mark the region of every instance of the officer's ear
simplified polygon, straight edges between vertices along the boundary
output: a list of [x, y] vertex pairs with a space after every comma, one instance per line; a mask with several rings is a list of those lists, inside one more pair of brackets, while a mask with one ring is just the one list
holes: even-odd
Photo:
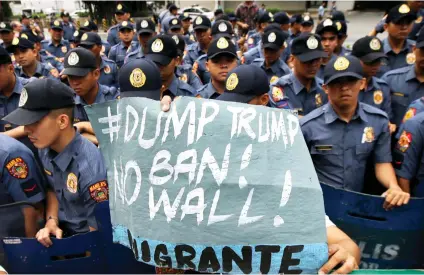
[[262, 94], [259, 98], [260, 105], [265, 106], [267, 106], [269, 102], [269, 97], [268, 93], [264, 93], [266, 94]]
[[96, 69], [92, 72], [95, 79], [98, 80], [100, 77], [100, 69], [96, 68], [98, 69]]
[[384, 23], [383, 28], [384, 26], [384, 31], [387, 31], [388, 25], [387, 23]]
[[328, 95], [328, 85], [324, 84], [323, 83], [322, 87], [325, 93]]
[[15, 68], [13, 64], [14, 63], [10, 63], [8, 64], [7, 64], [5, 68], [6, 68], [7, 72], [12, 73], [16, 72], [15, 71]]
[[415, 44], [414, 46], [413, 44], [412, 48], [412, 52], [415, 52], [416, 48], [417, 49]]
[[292, 54], [288, 57], [287, 61], [287, 65], [292, 69], [294, 68], [294, 57]]
[[205, 62], [206, 70], [207, 71], [209, 72], [209, 59]]
[[360, 90], [363, 90], [367, 87], [366, 78], [362, 78], [360, 81], [359, 79], [360, 83]]

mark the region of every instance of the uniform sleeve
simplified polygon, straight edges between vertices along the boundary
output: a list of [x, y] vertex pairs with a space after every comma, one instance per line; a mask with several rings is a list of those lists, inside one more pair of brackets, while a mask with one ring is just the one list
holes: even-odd
[[193, 61], [190, 56], [188, 49], [187, 50], [187, 54], [185, 54], [183, 60], [185, 65], [186, 64], [193, 65]]
[[109, 29], [108, 33], [107, 34], [107, 42], [112, 46], [116, 45], [115, 44], [114, 41], [115, 43], [114, 39], [114, 35], [113, 35], [114, 33], [112, 29]]
[[203, 87], [203, 85], [199, 77], [190, 70], [188, 71], [189, 75], [189, 78], [190, 80], [188, 84], [192, 86], [195, 90], [198, 90]]
[[45, 198], [44, 193], [44, 183], [42, 174], [38, 166], [32, 153], [22, 152], [21, 153], [10, 155], [6, 160], [3, 170], [3, 182], [8, 192], [15, 202], [24, 201], [35, 203], [42, 201]]
[[384, 91], [383, 92], [384, 97], [381, 110], [382, 109], [388, 115], [389, 119], [389, 121], [392, 121], [393, 117], [391, 105], [391, 98], [390, 89], [388, 86], [384, 85], [383, 87]]
[[109, 53], [108, 58], [113, 61], [116, 62], [116, 47], [115, 47], [111, 48], [111, 49]]
[[335, 224], [331, 221], [327, 215], [325, 215], [325, 220], [326, 228], [333, 226], [335, 226]]
[[270, 90], [268, 94], [269, 96], [269, 104], [271, 107], [283, 109], [291, 109], [288, 98], [284, 96], [284, 90], [279, 83], [280, 82], [277, 82], [270, 85]]
[[376, 26], [375, 29], [377, 33], [383, 33], [384, 31], [385, 17], [383, 17]]
[[113, 71], [113, 86], [118, 89], [119, 88], [119, 84], [118, 77], [119, 73], [118, 68], [116, 64], [113, 64], [112, 73]]
[[410, 180], [414, 178], [417, 172], [418, 166], [420, 163], [419, 159], [422, 154], [423, 146], [423, 135], [419, 131], [419, 125], [416, 124], [414, 120], [408, 120], [403, 124], [403, 128], [399, 138], [395, 146], [393, 153], [393, 162], [396, 174], [399, 177]]
[[391, 163], [392, 161], [391, 146], [391, 138], [388, 125], [388, 120], [386, 119], [381, 119], [380, 121], [382, 125], [381, 126], [381, 132], [377, 139], [376, 144], [374, 150], [374, 162], [377, 163]]

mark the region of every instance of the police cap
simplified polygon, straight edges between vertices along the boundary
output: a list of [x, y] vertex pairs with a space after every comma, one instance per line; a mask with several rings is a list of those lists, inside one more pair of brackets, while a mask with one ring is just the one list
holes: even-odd
[[219, 37], [221, 38], [214, 39], [209, 46], [207, 54], [207, 58], [210, 59], [217, 57], [219, 55], [224, 54], [233, 56], [237, 59], [237, 51], [235, 46], [232, 42], [228, 37]]
[[326, 85], [335, 80], [342, 77], [349, 77], [357, 79], [363, 79], [363, 70], [360, 62], [358, 58], [354, 56], [350, 55], [351, 56], [336, 57], [332, 58], [327, 64], [324, 69], [324, 82]]
[[274, 22], [279, 24], [282, 25], [288, 24], [290, 23], [290, 19], [287, 13], [282, 11], [283, 12], [279, 12], [274, 15]]
[[240, 65], [228, 73], [225, 89], [223, 94], [218, 97], [217, 96], [217, 100], [237, 102], [243, 103], [247, 103], [257, 96], [263, 95], [268, 92], [269, 88], [269, 83], [268, 78], [264, 70], [257, 66], [244, 65]]
[[34, 49], [34, 42], [30, 41], [29, 39], [23, 38], [15, 38], [17, 37], [13, 38], [12, 44], [9, 46], [7, 48], [8, 51], [13, 53], [16, 49], [26, 50], [27, 49]]
[[162, 82], [160, 76], [160, 72], [158, 68], [153, 61], [146, 59], [135, 59], [125, 64], [120, 68], [119, 77], [119, 82], [121, 97], [144, 97], [156, 100], [160, 100]]
[[293, 39], [291, 46], [291, 50], [292, 54], [298, 58], [302, 62], [307, 62], [315, 59], [328, 57], [328, 55], [323, 49], [321, 42], [320, 36], [314, 34], [310, 34], [304, 33]]
[[100, 36], [96, 33], [92, 32], [85, 32], [81, 37], [79, 45], [82, 46], [89, 46], [98, 45], [102, 45], [102, 41]]
[[155, 33], [155, 23], [150, 19], [141, 19], [143, 20], [139, 20], [136, 22], [136, 26], [137, 34], [141, 34], [146, 33], [150, 34]]
[[193, 29], [195, 30], [206, 30], [211, 28], [211, 22], [209, 18], [203, 15], [199, 15], [199, 17], [198, 15], [194, 21], [193, 25]]
[[265, 32], [262, 36], [262, 38], [263, 48], [268, 49], [278, 50], [283, 46], [285, 41], [288, 37], [289, 36], [287, 32], [283, 32], [282, 30], [272, 30]]
[[416, 48], [423, 48], [424, 46], [424, 27], [422, 27], [418, 33], [417, 35], [416, 42]]
[[24, 38], [29, 40], [34, 43], [38, 43], [42, 41], [43, 39], [43, 38], [37, 35], [36, 32], [28, 29], [22, 31], [19, 36], [20, 38]]
[[75, 106], [74, 97], [74, 93], [71, 88], [59, 81], [51, 79], [37, 79], [30, 82], [22, 89], [20, 98], [18, 108], [2, 119], [13, 124], [20, 125], [22, 126], [32, 124], [40, 120], [47, 115], [52, 110], [71, 107]]
[[379, 59], [384, 58], [386, 57], [385, 53], [384, 53], [382, 44], [380, 40], [376, 37], [370, 36], [366, 36], [357, 40], [353, 45], [351, 54], [366, 63], [371, 63]]
[[180, 19], [178, 18], [174, 18], [170, 20], [169, 25], [169, 29], [171, 30], [180, 29], [182, 28], [182, 24]]
[[190, 20], [193, 18], [191, 17], [190, 16], [188, 12], [185, 12], [181, 14], [180, 13], [179, 18], [181, 21]]
[[221, 20], [217, 20], [213, 25], [211, 30], [211, 34], [214, 38], [218, 38], [224, 36], [228, 37], [232, 37], [233, 31], [233, 29], [231, 24], [229, 21]]
[[68, 52], [65, 57], [64, 64], [64, 70], [62, 74], [72, 76], [81, 76], [81, 77], [85, 76], [90, 72], [97, 68], [96, 59], [93, 53], [89, 50], [82, 48], [75, 48]]
[[118, 4], [117, 4], [115, 12], [115, 14], [120, 14], [129, 13], [129, 9], [124, 4], [120, 3]]
[[336, 36], [339, 32], [338, 28], [337, 27], [336, 22], [331, 19], [328, 18], [322, 21], [317, 25], [315, 33], [319, 35], [321, 35], [325, 32], [332, 32], [336, 34]]
[[272, 21], [272, 17], [271, 19], [270, 13], [266, 12], [260, 12], [257, 19], [257, 23], [268, 23]]
[[178, 53], [179, 56], [183, 56], [186, 44], [185, 45], [184, 37], [182, 35], [178, 34], [172, 34], [174, 35], [170, 35], [177, 45], [177, 49]]
[[263, 32], [265, 33], [266, 32], [273, 30], [277, 30], [281, 31], [281, 29], [280, 24], [276, 23], [272, 23], [270, 24], [266, 27], [265, 28]]
[[63, 24], [62, 22], [58, 20], [55, 20], [50, 23], [50, 28], [52, 29], [59, 30], [63, 30]]
[[0, 65], [7, 64], [13, 63], [12, 62], [11, 58], [8, 52], [2, 47], [0, 47]]
[[98, 30], [98, 26], [92, 21], [91, 20], [87, 20], [87, 22], [86, 20], [82, 26], [81, 26], [79, 30], [82, 31], [87, 32], [94, 31]]
[[229, 13], [227, 14], [228, 16], [228, 18], [230, 22], [234, 21], [238, 21], [238, 19], [234, 12]]
[[129, 30], [134, 30], [134, 28], [133, 24], [129, 21], [121, 21], [123, 22], [119, 23], [118, 27], [119, 31], [126, 30], [126, 29]]
[[412, 11], [408, 5], [406, 4], [402, 4], [394, 7], [390, 10], [386, 18], [386, 23], [390, 23], [391, 22], [397, 24], [400, 20], [405, 19], [409, 21], [407, 22], [411, 22], [416, 19], [416, 13]]
[[78, 31], [78, 30], [74, 32], [72, 38], [74, 43], [79, 44], [81, 40], [82, 35], [85, 33], [87, 33], [81, 30]]
[[159, 35], [148, 40], [148, 51], [146, 57], [154, 62], [164, 66], [168, 65], [174, 58], [178, 57], [177, 45], [172, 37], [167, 35]]
[[334, 21], [341, 21], [347, 23], [348, 23], [350, 22], [345, 19], [345, 16], [343, 12], [338, 10], [333, 10], [331, 13], [331, 19]]
[[302, 15], [300, 14], [295, 14], [291, 16], [290, 19], [290, 23], [293, 24], [297, 23], [298, 24], [302, 23]]
[[301, 17], [301, 22], [300, 22], [302, 26], [310, 26], [314, 25], [314, 21], [310, 15], [308, 14]]
[[6, 22], [1, 22], [0, 25], [0, 32], [5, 32], [9, 33], [13, 31], [13, 29], [10, 23]]

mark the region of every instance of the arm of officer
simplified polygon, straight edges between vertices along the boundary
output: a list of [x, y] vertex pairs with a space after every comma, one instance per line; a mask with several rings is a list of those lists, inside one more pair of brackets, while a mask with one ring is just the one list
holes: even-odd
[[8, 131], [5, 131], [4, 134], [10, 137], [17, 139], [21, 138], [26, 136], [26, 134], [24, 130], [24, 126], [19, 126], [15, 128]]
[[36, 235], [37, 240], [45, 247], [49, 247], [53, 244], [50, 238], [50, 234], [55, 235], [57, 239], [61, 239], [63, 234], [62, 230], [59, 227], [58, 213], [59, 205], [56, 195], [54, 191], [48, 188], [46, 195], [46, 223], [44, 228], [39, 231]]

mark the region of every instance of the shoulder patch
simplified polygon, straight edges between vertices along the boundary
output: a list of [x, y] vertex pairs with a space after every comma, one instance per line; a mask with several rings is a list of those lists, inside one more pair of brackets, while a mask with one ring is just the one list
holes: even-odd
[[108, 185], [107, 181], [101, 181], [94, 184], [89, 187], [89, 192], [92, 199], [98, 203], [101, 202], [105, 201], [109, 199], [108, 189]]
[[6, 164], [6, 168], [11, 176], [16, 178], [19, 179], [26, 179], [28, 175], [28, 166], [24, 160], [20, 157], [17, 157], [11, 160]]
[[305, 116], [299, 119], [300, 126], [302, 126], [308, 122], [315, 119], [319, 117], [323, 114], [324, 114], [324, 109], [327, 104], [316, 109], [309, 113]]
[[396, 148], [402, 152], [406, 152], [408, 149], [412, 140], [412, 134], [406, 131], [403, 131], [400, 136], [397, 145], [396, 143]]

